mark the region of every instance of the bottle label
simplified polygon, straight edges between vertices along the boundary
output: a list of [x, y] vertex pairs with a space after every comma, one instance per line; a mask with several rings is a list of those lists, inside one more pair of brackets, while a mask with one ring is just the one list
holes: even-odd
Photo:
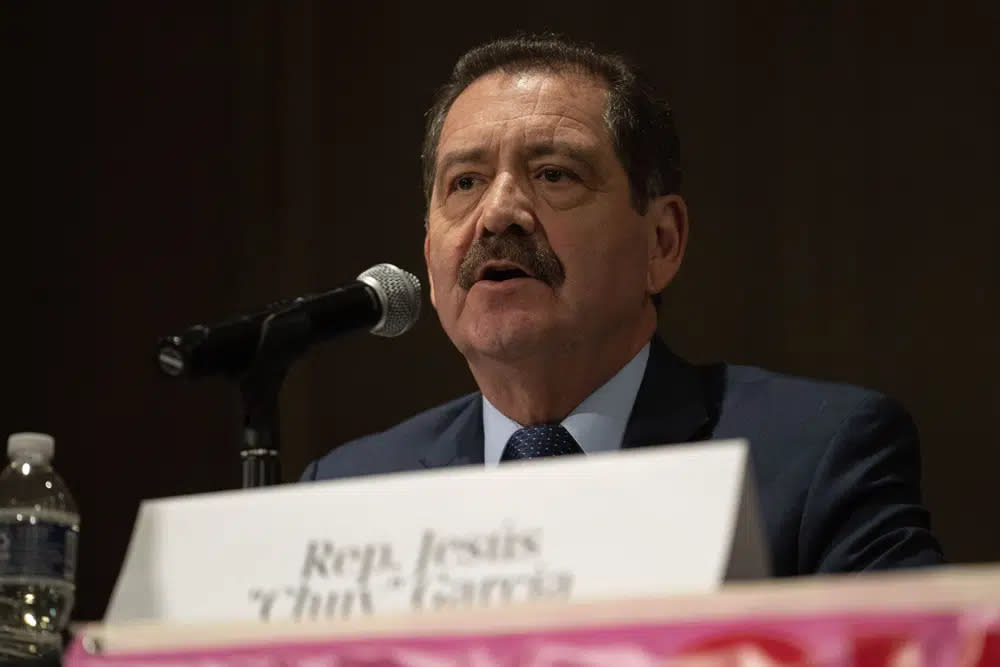
[[75, 578], [78, 533], [69, 526], [45, 521], [0, 521], [0, 577], [23, 576], [62, 579], [72, 583]]

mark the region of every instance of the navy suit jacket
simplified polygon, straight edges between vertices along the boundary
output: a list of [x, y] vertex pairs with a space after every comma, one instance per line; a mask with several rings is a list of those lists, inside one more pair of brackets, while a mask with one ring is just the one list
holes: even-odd
[[[747, 438], [775, 576], [924, 566], [942, 562], [941, 549], [929, 530], [929, 514], [921, 504], [919, 443], [916, 427], [901, 405], [878, 393], [848, 385], [828, 383], [780, 375], [755, 368], [723, 364], [692, 366], [672, 353], [657, 337], [653, 339], [647, 366], [623, 439], [624, 448], [731, 438]], [[420, 414], [388, 430], [344, 444], [307, 467], [302, 480], [321, 480], [461, 465], [484, 464], [482, 398], [476, 392]]]

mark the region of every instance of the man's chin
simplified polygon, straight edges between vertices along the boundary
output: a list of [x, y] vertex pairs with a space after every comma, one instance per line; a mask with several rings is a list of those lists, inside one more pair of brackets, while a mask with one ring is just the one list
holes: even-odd
[[496, 318], [487, 316], [478, 318], [462, 337], [462, 344], [457, 347], [469, 361], [476, 357], [512, 361], [537, 354], [553, 344], [554, 340], [551, 329], [551, 323], [529, 313], [505, 313]]

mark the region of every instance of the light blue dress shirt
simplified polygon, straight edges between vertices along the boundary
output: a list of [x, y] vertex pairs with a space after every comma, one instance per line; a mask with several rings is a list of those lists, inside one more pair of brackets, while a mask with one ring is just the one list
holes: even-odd
[[[575, 409], [561, 423], [587, 454], [620, 449], [626, 427], [647, 365], [649, 354], [649, 343], [614, 376], [590, 395]], [[507, 417], [483, 396], [484, 459], [486, 466], [498, 465], [509, 438], [521, 425]]]

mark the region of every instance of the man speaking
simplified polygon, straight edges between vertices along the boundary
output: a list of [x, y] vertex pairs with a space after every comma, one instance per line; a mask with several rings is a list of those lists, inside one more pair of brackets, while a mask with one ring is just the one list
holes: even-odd
[[302, 479], [314, 480], [461, 465], [493, 465], [512, 460], [727, 438], [747, 438], [775, 575], [789, 575], [931, 565], [943, 559], [920, 499], [919, 437], [905, 409], [884, 396], [860, 388], [788, 377], [753, 368], [725, 365], [693, 366], [674, 355], [656, 335], [658, 297], [680, 270], [688, 235], [688, 213], [680, 193], [678, 141], [669, 107], [652, 95], [646, 82], [622, 60], [555, 37], [502, 39], [476, 48], [462, 56], [429, 112], [423, 150], [427, 229], [424, 248], [432, 302], [445, 332], [468, 363], [480, 391], [422, 413], [386, 431], [345, 444], [307, 467]]

